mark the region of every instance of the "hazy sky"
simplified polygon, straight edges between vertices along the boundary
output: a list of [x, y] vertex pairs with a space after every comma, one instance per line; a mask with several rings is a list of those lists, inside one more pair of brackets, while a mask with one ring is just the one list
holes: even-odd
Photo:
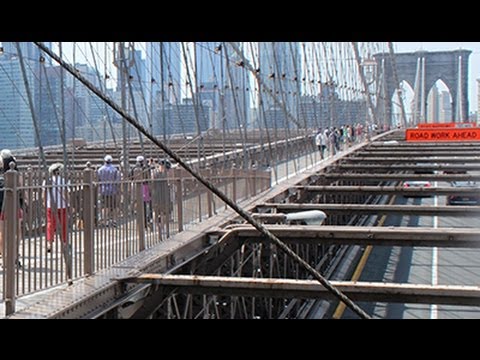
[[[474, 112], [478, 110], [478, 98], [477, 94], [478, 88], [476, 79], [480, 79], [480, 42], [394, 42], [395, 51], [399, 53], [406, 52], [414, 52], [419, 50], [434, 51], [448, 51], [460, 49], [465, 49], [473, 51], [469, 59], [469, 82], [468, 86], [469, 90], [469, 112]], [[77, 59], [83, 55], [80, 49], [77, 53]], [[144, 51], [145, 49], [144, 43], [137, 43], [143, 45], [139, 47]], [[89, 49], [85, 48], [84, 53], [89, 54]], [[65, 46], [68, 48], [71, 44], [65, 42]], [[99, 53], [104, 54], [100, 47]]]
[[480, 79], [480, 42], [395, 42], [394, 44], [395, 51], [399, 53], [406, 52], [412, 52], [420, 50], [431, 51], [448, 51], [462, 49], [473, 51], [469, 59], [469, 112], [474, 112], [478, 110], [477, 83], [476, 79]]

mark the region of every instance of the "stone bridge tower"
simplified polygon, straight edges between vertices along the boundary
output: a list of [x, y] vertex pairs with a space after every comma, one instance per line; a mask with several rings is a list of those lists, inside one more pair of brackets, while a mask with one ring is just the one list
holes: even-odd
[[458, 122], [467, 121], [468, 117], [468, 75], [470, 50], [457, 50], [453, 51], [430, 52], [422, 51], [411, 53], [397, 53], [395, 59], [399, 84], [395, 84], [390, 53], [380, 53], [374, 55], [377, 65], [377, 79], [383, 82], [384, 97], [378, 101], [384, 101], [385, 117], [387, 124], [391, 125], [392, 109], [392, 96], [402, 81], [406, 81], [413, 89], [417, 89], [414, 99], [414, 106], [418, 120], [426, 122], [427, 97], [431, 88], [438, 80], [442, 80], [449, 89], [452, 99], [452, 121]]

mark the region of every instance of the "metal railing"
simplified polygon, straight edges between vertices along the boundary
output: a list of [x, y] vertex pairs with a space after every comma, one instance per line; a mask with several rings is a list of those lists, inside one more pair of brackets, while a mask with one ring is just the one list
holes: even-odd
[[[3, 234], [2, 291], [6, 315], [15, 312], [15, 298], [21, 296], [74, 281], [109, 267], [182, 231], [224, 210], [226, 206], [201, 184], [182, 169], [170, 169], [166, 178], [154, 179], [149, 172], [136, 171], [133, 176], [125, 176], [115, 185], [119, 188], [114, 196], [103, 197], [99, 192], [100, 183], [94, 169], [88, 167], [81, 171], [70, 171], [66, 173], [68, 204], [66, 211], [66, 238], [62, 241], [62, 217], [52, 209], [56, 221], [52, 247], [48, 250], [46, 194], [57, 191], [47, 180], [47, 173], [39, 171], [29, 171], [21, 173], [12, 170], [5, 173], [4, 220], [0, 225]], [[271, 171], [234, 169], [223, 170], [203, 169], [201, 173], [235, 201], [241, 201], [269, 189], [271, 185]], [[25, 199], [20, 204], [19, 197]]]

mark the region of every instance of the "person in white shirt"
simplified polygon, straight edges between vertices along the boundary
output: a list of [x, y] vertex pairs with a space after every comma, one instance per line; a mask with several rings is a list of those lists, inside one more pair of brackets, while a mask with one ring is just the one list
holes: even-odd
[[70, 184], [59, 174], [63, 168], [63, 164], [59, 163], [55, 163], [49, 167], [50, 181], [51, 187], [47, 187], [47, 183], [45, 179], [43, 183], [44, 191], [44, 198], [46, 199], [47, 219], [47, 252], [51, 252], [54, 236], [56, 232], [57, 221], [61, 229], [60, 236], [62, 241], [66, 246], [67, 240], [67, 214], [69, 186]]
[[324, 159], [324, 153], [326, 146], [326, 139], [324, 134], [320, 128], [315, 138], [315, 143], [319, 150], [321, 155], [321, 159]]

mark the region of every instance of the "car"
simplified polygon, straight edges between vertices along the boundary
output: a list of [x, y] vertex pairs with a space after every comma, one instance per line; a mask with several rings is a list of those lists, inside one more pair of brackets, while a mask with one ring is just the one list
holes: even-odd
[[[430, 181], [416, 180], [408, 180], [403, 183], [403, 187], [406, 188], [430, 188], [432, 185]], [[402, 196], [407, 197], [428, 197], [433, 196], [429, 194], [413, 193], [411, 194], [405, 194]]]
[[452, 195], [447, 196], [447, 205], [471, 206], [480, 205], [480, 189], [475, 181], [453, 181], [451, 183], [452, 187], [459, 188], [478, 188], [478, 193], [476, 194]]

